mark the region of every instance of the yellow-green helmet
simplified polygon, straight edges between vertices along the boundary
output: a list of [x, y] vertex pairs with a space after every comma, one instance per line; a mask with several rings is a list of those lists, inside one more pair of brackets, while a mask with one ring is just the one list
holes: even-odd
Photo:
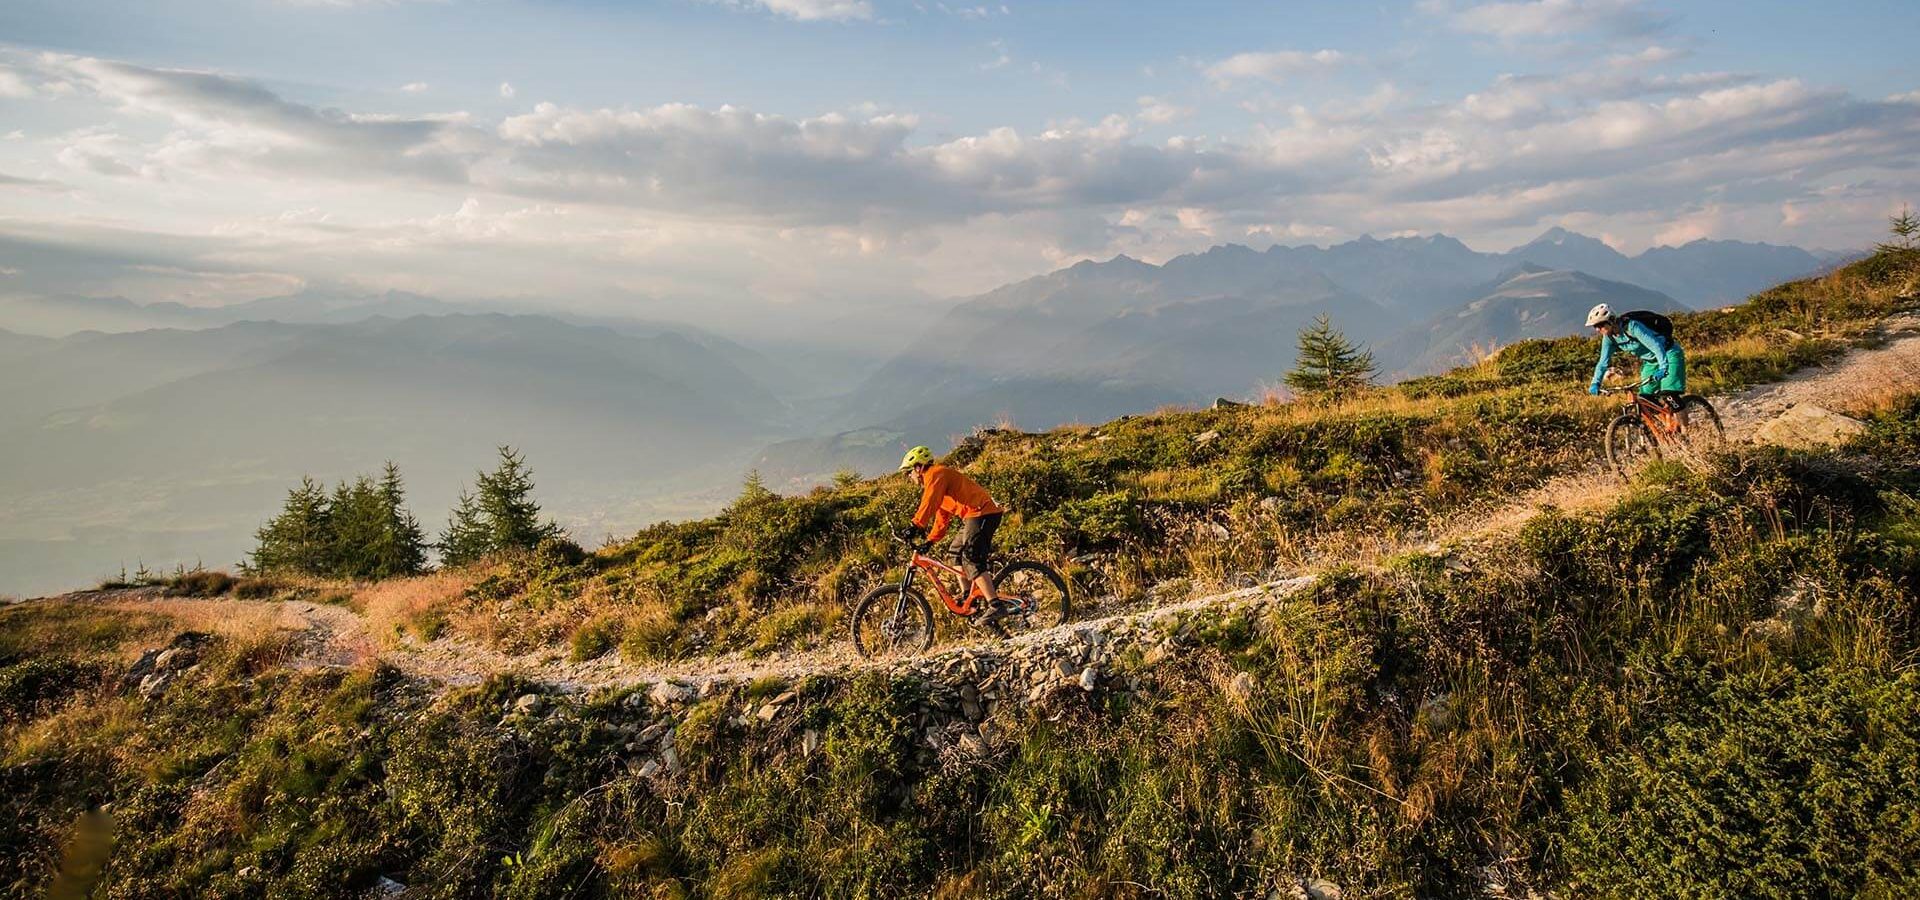
[[916, 466], [932, 464], [934, 456], [927, 446], [916, 446], [907, 451], [899, 467], [900, 470], [906, 470]]

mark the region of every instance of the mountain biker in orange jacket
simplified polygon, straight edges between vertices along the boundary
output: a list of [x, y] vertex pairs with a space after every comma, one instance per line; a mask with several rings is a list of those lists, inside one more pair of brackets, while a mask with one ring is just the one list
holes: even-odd
[[944, 537], [953, 518], [958, 517], [962, 524], [960, 535], [953, 546], [968, 582], [978, 587], [989, 606], [986, 616], [976, 618], [977, 625], [986, 625], [1010, 614], [998, 598], [987, 569], [993, 537], [1004, 511], [981, 486], [955, 468], [934, 464], [930, 448], [917, 446], [907, 452], [899, 467], [923, 488], [922, 499], [913, 518], [914, 528], [931, 528], [924, 544], [929, 548]]

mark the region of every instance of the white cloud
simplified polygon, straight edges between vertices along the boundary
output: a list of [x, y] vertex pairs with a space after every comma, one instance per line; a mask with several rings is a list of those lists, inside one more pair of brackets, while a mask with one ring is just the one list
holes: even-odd
[[870, 0], [705, 0], [705, 2], [722, 4], [735, 7], [754, 8], [797, 21], [865, 21], [873, 19], [873, 10]]
[[1691, 54], [1687, 51], [1663, 45], [1650, 45], [1636, 52], [1612, 55], [1608, 59], [1609, 64], [1618, 67], [1634, 67], [1658, 65], [1685, 58]]
[[1512, 0], [1477, 4], [1453, 11], [1445, 2], [1422, 3], [1423, 10], [1445, 14], [1452, 26], [1462, 31], [1488, 35], [1511, 41], [1558, 37], [1581, 33], [1594, 32], [1617, 37], [1640, 36], [1664, 30], [1670, 17], [1648, 8], [1643, 0]]
[[430, 84], [423, 82], [411, 82], [401, 86], [399, 89], [403, 93], [416, 94], [427, 92], [430, 88]]
[[1350, 61], [1348, 56], [1336, 50], [1322, 49], [1313, 52], [1290, 50], [1266, 52], [1250, 52], [1233, 55], [1206, 67], [1205, 74], [1219, 86], [1227, 86], [1239, 81], [1254, 80], [1277, 82], [1305, 72], [1329, 69]]
[[33, 88], [20, 73], [4, 66], [0, 66], [0, 98], [12, 98], [16, 99], [29, 97], [34, 94]]
[[1156, 125], [1164, 125], [1192, 116], [1193, 110], [1154, 96], [1140, 96], [1137, 101], [1139, 109], [1135, 116], [1141, 121]]
[[1013, 59], [1003, 39], [996, 39], [989, 42], [989, 49], [993, 51], [994, 58], [980, 65], [980, 69], [988, 71], [1006, 67], [1012, 63]]
[[508, 82], [502, 82], [498, 89], [499, 96], [506, 99], [510, 99], [514, 98], [516, 94], [516, 90], [512, 84]]
[[1134, 126], [1163, 125], [1187, 112], [1163, 96], [1138, 97], [1130, 114], [1033, 130], [1001, 127], [949, 137], [912, 115], [872, 106], [805, 117], [680, 103], [629, 109], [540, 104], [525, 113], [485, 122], [458, 115], [398, 117], [308, 106], [236, 77], [54, 56], [25, 75], [76, 84], [72, 113], [115, 125], [63, 137], [54, 158], [89, 192], [151, 210], [154, 184], [115, 183], [135, 176], [165, 181], [166, 209], [272, 203], [228, 234], [247, 271], [303, 267], [305, 258], [350, 259], [372, 279], [422, 290], [485, 290], [488, 282], [519, 284], [560, 258], [588, 260], [557, 290], [633, 290], [703, 296], [726, 291], [833, 291], [849, 285], [917, 284], [937, 293], [971, 290], [1074, 257], [1130, 252], [1153, 257], [1253, 235], [1317, 240], [1364, 232], [1445, 231], [1471, 237], [1566, 220], [1643, 243], [1683, 219], [1715, 234], [1784, 239], [1781, 210], [1794, 209], [1791, 227], [1832, 231], [1840, 213], [1866, 201], [1820, 193], [1836, 184], [1875, 183], [1878, 194], [1920, 195], [1920, 125], [1911, 96], [1868, 101], [1794, 81], [1724, 73], [1648, 74], [1607, 64], [1556, 76], [1504, 76], [1463, 97], [1409, 97], [1389, 83], [1321, 103], [1272, 109], [1244, 132], [1163, 138]]

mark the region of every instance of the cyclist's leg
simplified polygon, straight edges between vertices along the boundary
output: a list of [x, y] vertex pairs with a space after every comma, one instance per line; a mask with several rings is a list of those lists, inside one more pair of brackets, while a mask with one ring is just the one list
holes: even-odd
[[1668, 355], [1667, 374], [1660, 384], [1660, 391], [1676, 397], [1685, 392], [1686, 374], [1686, 368], [1684, 352], [1676, 345]]
[[1637, 390], [1642, 395], [1651, 396], [1657, 394], [1660, 389], [1660, 383], [1654, 379], [1654, 374], [1659, 370], [1656, 364], [1643, 362], [1640, 372], [1640, 378], [1641, 384]]
[[960, 555], [963, 570], [970, 584], [978, 584], [985, 597], [990, 600], [997, 599], [991, 580], [989, 566], [993, 539], [1002, 515], [993, 513], [964, 520], [963, 539]]

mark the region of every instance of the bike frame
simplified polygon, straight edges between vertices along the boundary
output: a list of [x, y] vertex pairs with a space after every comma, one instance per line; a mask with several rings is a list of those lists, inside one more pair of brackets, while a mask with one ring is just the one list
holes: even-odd
[[[907, 568], [896, 615], [904, 613], [906, 597], [913, 585], [917, 571], [925, 570], [928, 580], [943, 605], [952, 613], [963, 617], [970, 616], [976, 611], [976, 601], [981, 595], [978, 585], [969, 580], [961, 569], [925, 555], [915, 550]], [[939, 577], [943, 572], [958, 579], [968, 591], [958, 603]]]
[[1685, 429], [1685, 421], [1679, 417], [1677, 408], [1670, 408], [1638, 390], [1646, 382], [1640, 382], [1611, 390], [1606, 393], [1630, 393], [1631, 405], [1627, 408], [1636, 413], [1648, 429], [1650, 435], [1658, 439], [1680, 434]]
[[1653, 435], [1668, 436], [1679, 434], [1684, 428], [1684, 422], [1679, 418], [1677, 409], [1670, 408], [1636, 392], [1633, 397], [1633, 407]]

